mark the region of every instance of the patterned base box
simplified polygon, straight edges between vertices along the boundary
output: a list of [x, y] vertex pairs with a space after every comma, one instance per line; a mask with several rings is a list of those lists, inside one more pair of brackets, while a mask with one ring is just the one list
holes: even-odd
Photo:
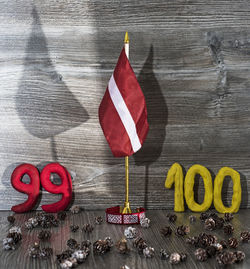
[[145, 218], [145, 209], [143, 208], [138, 208], [136, 213], [134, 213], [124, 214], [120, 213], [120, 208], [121, 207], [117, 206], [115, 207], [114, 207], [106, 209], [106, 220], [108, 223], [115, 224], [140, 224], [140, 220], [144, 218]]

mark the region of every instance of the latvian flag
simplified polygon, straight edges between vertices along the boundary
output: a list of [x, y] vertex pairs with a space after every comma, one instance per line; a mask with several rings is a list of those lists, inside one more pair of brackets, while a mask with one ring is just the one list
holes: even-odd
[[129, 156], [138, 151], [142, 146], [148, 131], [147, 112], [145, 99], [135, 75], [127, 57], [123, 47], [118, 62], [110, 79], [105, 93], [99, 108], [99, 118], [102, 129], [111, 149], [112, 152], [115, 157], [122, 157]]

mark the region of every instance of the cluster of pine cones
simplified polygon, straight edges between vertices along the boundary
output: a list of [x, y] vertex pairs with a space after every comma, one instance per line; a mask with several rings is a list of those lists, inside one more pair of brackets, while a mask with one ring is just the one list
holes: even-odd
[[72, 268], [82, 263], [86, 260], [90, 253], [90, 249], [91, 243], [89, 240], [81, 241], [83, 242], [79, 243], [74, 239], [70, 238], [67, 242], [68, 249], [64, 251], [60, 254], [56, 255], [57, 261], [59, 264], [61, 268]]

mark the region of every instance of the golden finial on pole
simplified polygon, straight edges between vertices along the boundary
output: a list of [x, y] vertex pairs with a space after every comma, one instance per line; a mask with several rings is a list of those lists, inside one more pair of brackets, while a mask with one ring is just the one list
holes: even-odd
[[[129, 213], [133, 213], [132, 212], [130, 208], [129, 199], [129, 160], [127, 155], [125, 158], [125, 173], [126, 187], [126, 191], [124, 207], [122, 211], [123, 214]], [[124, 44], [125, 52], [128, 58], [129, 58], [129, 39], [128, 32], [125, 33]]]
[[124, 47], [127, 58], [129, 59], [129, 39], [128, 32], [125, 33], [124, 43]]
[[125, 33], [124, 43], [129, 43], [129, 39], [128, 32]]

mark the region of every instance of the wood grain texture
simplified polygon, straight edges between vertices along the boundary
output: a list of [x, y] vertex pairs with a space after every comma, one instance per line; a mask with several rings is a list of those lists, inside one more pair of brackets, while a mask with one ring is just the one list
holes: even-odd
[[[90, 209], [106, 208], [123, 202], [124, 190], [124, 160], [113, 158], [98, 122], [98, 108], [123, 44], [124, 33], [128, 29], [130, 36], [130, 60], [146, 98], [150, 128], [148, 136], [142, 150], [130, 159], [130, 170], [131, 204], [136, 207], [144, 205], [149, 208], [173, 208], [174, 191], [164, 189], [165, 176], [171, 165], [176, 161], [182, 164], [186, 170], [193, 164], [198, 163], [206, 166], [215, 175], [222, 166], [230, 166], [241, 173], [243, 193], [242, 207], [250, 207], [248, 196], [250, 172], [249, 164], [250, 102], [249, 86], [250, 24], [250, 6], [248, 1], [165, 1], [161, 0], [153, 1], [50, 1], [13, 1], [1, 0], [0, 5], [0, 158], [1, 198], [0, 209], [10, 209], [12, 205], [19, 203], [25, 199], [25, 195], [16, 192], [10, 185], [10, 175], [17, 164], [28, 162], [36, 165], [41, 169], [47, 162], [58, 161], [71, 171], [75, 193], [75, 203]], [[223, 198], [226, 204], [230, 203], [232, 193], [231, 182], [228, 178], [223, 188]], [[203, 184], [200, 180], [196, 185], [196, 195], [199, 202], [203, 199]], [[42, 203], [55, 202], [59, 197], [43, 192]]]
[[[138, 230], [139, 234], [147, 241], [149, 245], [155, 248], [155, 257], [151, 259], [147, 259], [137, 253], [137, 251], [133, 248], [131, 240], [127, 241], [131, 250], [128, 255], [119, 254], [114, 246], [110, 252], [104, 255], [94, 255], [92, 251], [84, 264], [76, 268], [89, 268], [93, 269], [108, 268], [119, 268], [123, 265], [127, 265], [132, 269], [143, 268], [147, 269], [152, 268], [173, 268], [169, 261], [160, 259], [159, 253], [162, 248], [166, 249], [168, 253], [177, 252], [183, 252], [188, 254], [187, 261], [176, 267], [180, 268], [220, 268], [214, 259], [210, 259], [206, 262], [197, 262], [193, 253], [195, 248], [186, 245], [185, 238], [181, 238], [172, 234], [170, 238], [163, 237], [160, 233], [160, 229], [169, 224], [166, 217], [167, 211], [161, 210], [149, 210], [146, 215], [151, 219], [151, 225], [149, 229], [144, 229], [139, 226], [135, 226]], [[69, 214], [64, 222], [56, 228], [51, 228], [52, 236], [49, 242], [42, 242], [43, 246], [52, 247], [54, 251], [53, 256], [49, 259], [45, 260], [33, 259], [28, 256], [27, 248], [36, 241], [40, 228], [36, 228], [30, 231], [28, 231], [22, 228], [23, 238], [21, 245], [14, 251], [8, 251], [0, 250], [0, 268], [12, 268], [25, 269], [30, 268], [34, 269], [43, 268], [59, 268], [55, 261], [56, 257], [55, 255], [60, 253], [66, 249], [66, 243], [69, 238], [74, 238], [79, 242], [88, 239], [92, 242], [110, 236], [114, 242], [120, 240], [127, 225], [113, 225], [106, 223], [100, 225], [96, 225], [92, 233], [87, 235], [79, 231], [75, 233], [70, 232], [69, 226], [73, 224], [81, 227], [86, 223], [90, 223], [94, 224], [94, 218], [97, 216], [104, 216], [104, 211], [86, 211], [76, 215]], [[193, 214], [198, 218], [196, 222], [192, 224], [189, 223], [190, 212], [184, 213], [177, 213], [177, 220], [175, 224], [169, 223], [174, 232], [176, 227], [183, 224], [190, 225], [190, 236], [197, 235], [204, 230], [199, 218], [199, 214]], [[249, 220], [249, 210], [243, 209], [233, 217], [232, 224], [235, 229], [234, 236], [239, 239], [241, 231], [250, 229]], [[243, 250], [246, 254], [245, 262], [229, 268], [249, 268], [250, 264], [250, 245], [241, 243], [237, 250]], [[10, 212], [6, 211], [0, 213], [1, 235], [1, 239], [4, 238], [10, 226], [7, 222], [6, 218]], [[35, 214], [34, 213], [22, 214], [16, 215], [16, 225], [22, 226], [25, 220]], [[227, 238], [221, 230], [210, 232], [220, 239]]]

